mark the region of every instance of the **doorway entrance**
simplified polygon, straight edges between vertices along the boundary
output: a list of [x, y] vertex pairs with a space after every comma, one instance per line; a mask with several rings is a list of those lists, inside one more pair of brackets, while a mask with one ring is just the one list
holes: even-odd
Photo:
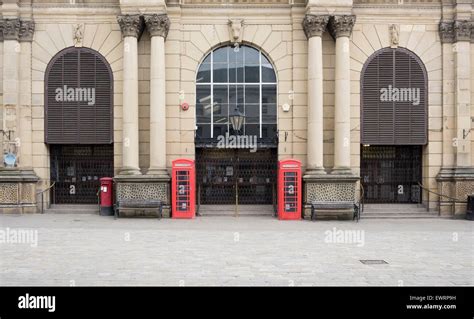
[[277, 148], [262, 149], [255, 152], [251, 152], [247, 149], [230, 149], [196, 148], [196, 166], [198, 201], [202, 204], [212, 204], [231, 205], [236, 204], [236, 199], [238, 196], [238, 204], [273, 204], [276, 197], [276, 192], [275, 185], [276, 181], [277, 157]]
[[374, 146], [365, 146], [361, 145], [361, 182], [364, 189], [364, 199], [366, 203], [421, 203], [421, 193], [419, 183], [421, 183], [422, 173], [422, 146], [382, 146], [378, 145]]
[[100, 187], [100, 177], [113, 177], [113, 144], [107, 145], [50, 145], [51, 173], [51, 181], [55, 183], [52, 196], [54, 204], [96, 204], [98, 200], [97, 193]]

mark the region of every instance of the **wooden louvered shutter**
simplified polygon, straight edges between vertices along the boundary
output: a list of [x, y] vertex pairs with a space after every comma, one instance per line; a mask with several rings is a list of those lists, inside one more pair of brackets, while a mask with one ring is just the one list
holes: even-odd
[[[377, 145], [423, 145], [427, 143], [427, 81], [426, 72], [420, 60], [411, 52], [402, 48], [393, 49], [387, 48], [379, 51], [369, 58], [361, 74], [361, 121], [362, 125], [361, 132], [361, 143]], [[390, 87], [397, 88], [419, 89], [419, 96], [420, 100], [418, 105], [413, 105], [413, 101], [381, 101], [381, 89]]]
[[[49, 144], [109, 144], [113, 142], [113, 80], [110, 67], [103, 57], [93, 50], [86, 48], [67, 48], [54, 57], [48, 66], [46, 73], [45, 98], [45, 141]], [[65, 87], [72, 88], [95, 89], [95, 104], [89, 106], [89, 101], [78, 99], [74, 101], [57, 101], [56, 96], [56, 89]]]

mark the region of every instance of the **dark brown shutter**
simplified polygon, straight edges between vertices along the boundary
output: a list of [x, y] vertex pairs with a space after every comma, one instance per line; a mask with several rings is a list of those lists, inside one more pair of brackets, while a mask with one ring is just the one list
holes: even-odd
[[[49, 144], [109, 144], [113, 142], [113, 77], [110, 67], [105, 59], [98, 53], [91, 49], [74, 47], [63, 50], [52, 59], [47, 68], [45, 78], [45, 141]], [[88, 100], [62, 101], [56, 101], [56, 89], [65, 87], [72, 88], [95, 89], [95, 104], [90, 106]]]
[[[361, 143], [377, 145], [423, 145], [427, 143], [427, 119], [428, 115], [427, 108], [427, 80], [426, 71], [420, 59], [410, 51], [402, 48], [393, 49], [387, 48], [378, 51], [368, 59], [361, 73]], [[413, 101], [381, 101], [381, 89], [390, 87], [399, 88], [419, 89], [419, 105], [413, 105]]]

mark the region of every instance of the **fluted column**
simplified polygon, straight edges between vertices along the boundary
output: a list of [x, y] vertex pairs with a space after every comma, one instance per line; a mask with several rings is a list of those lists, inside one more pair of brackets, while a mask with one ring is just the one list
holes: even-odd
[[170, 22], [166, 14], [154, 14], [152, 15], [145, 15], [145, 21], [147, 29], [151, 36], [151, 51], [150, 74], [150, 166], [147, 174], [168, 177], [166, 169], [166, 94], [165, 71], [166, 64], [165, 61], [165, 42], [170, 26]]
[[335, 124], [334, 157], [334, 166], [332, 174], [351, 174], [350, 129], [350, 42], [349, 38], [351, 34], [355, 19], [355, 15], [342, 15], [331, 17], [329, 24], [333, 35], [336, 40], [335, 84], [335, 116], [334, 120]]
[[120, 15], [117, 19], [121, 29], [124, 41], [123, 66], [123, 125], [122, 129], [123, 139], [123, 164], [120, 174], [125, 175], [136, 175], [141, 174], [139, 167], [139, 130], [138, 99], [138, 58], [137, 47], [138, 37], [143, 29], [143, 21], [140, 15]]
[[307, 85], [308, 97], [307, 136], [307, 175], [318, 174], [324, 174], [323, 159], [323, 72], [322, 49], [322, 35], [326, 30], [329, 19], [328, 15], [306, 15], [303, 21], [303, 28], [308, 40], [308, 81]]
[[471, 22], [467, 20], [459, 20], [454, 22], [454, 30], [455, 48], [454, 52], [455, 68], [455, 106], [457, 131], [456, 166], [460, 168], [472, 166], [471, 159], [471, 133], [471, 93], [470, 89], [471, 85], [471, 34]]

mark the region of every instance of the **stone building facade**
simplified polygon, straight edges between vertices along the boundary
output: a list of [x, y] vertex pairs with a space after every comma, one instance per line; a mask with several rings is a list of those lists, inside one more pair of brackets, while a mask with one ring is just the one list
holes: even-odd
[[[361, 195], [361, 184], [368, 183], [363, 192], [375, 202], [419, 202], [429, 209], [440, 210], [442, 215], [459, 217], [465, 213], [465, 204], [453, 204], [451, 197], [463, 200], [474, 191], [474, 8], [472, 0], [245, 0], [222, 1], [218, 0], [2, 0], [1, 4], [0, 61], [1, 140], [4, 155], [14, 155], [15, 160], [6, 158], [0, 171], [0, 209], [4, 212], [37, 212], [39, 193], [55, 182], [75, 197], [80, 195], [78, 183], [96, 182], [106, 162], [113, 168], [117, 198], [152, 198], [170, 202], [170, 175], [172, 161], [179, 158], [198, 159], [199, 117], [202, 100], [198, 91], [198, 73], [208, 64], [212, 73], [222, 67], [233, 73], [225, 63], [216, 66], [219, 49], [228, 48], [227, 58], [239, 56], [238, 48], [261, 58], [259, 63], [248, 67], [249, 80], [235, 80], [236, 87], [250, 85], [252, 68], [271, 68], [276, 79], [274, 92], [276, 127], [271, 126], [275, 159], [293, 158], [301, 161], [303, 169], [305, 215], [309, 215], [309, 203], [314, 200], [323, 201], [355, 200]], [[75, 64], [67, 65], [68, 57], [77, 51], [87, 61], [87, 56], [96, 57], [95, 68], [104, 65], [110, 72], [110, 100], [99, 100], [111, 104], [110, 143], [89, 140], [90, 144], [110, 145], [110, 157], [97, 157], [97, 167], [76, 177], [79, 167], [71, 168], [61, 156], [79, 157], [107, 151], [78, 150], [89, 145], [86, 138], [61, 143], [61, 133], [65, 139], [68, 120], [78, 116], [64, 113], [59, 121], [54, 123], [53, 101], [48, 96], [48, 83], [69, 83], [68, 72], [73, 69], [79, 82], [87, 78], [87, 65], [77, 72]], [[383, 116], [381, 111], [372, 124], [368, 120], [373, 113], [363, 108], [372, 83], [384, 83], [385, 66], [396, 84], [408, 88], [410, 73], [419, 67], [422, 110], [417, 121], [397, 116], [398, 101], [390, 100], [391, 113]], [[406, 185], [376, 171], [387, 172], [414, 160], [419, 161], [417, 177]], [[259, 142], [266, 133], [265, 104], [274, 97], [265, 97], [261, 88], [256, 108], [260, 107]], [[378, 126], [373, 143], [364, 142], [363, 135], [369, 124]], [[383, 140], [387, 126], [400, 131], [400, 136]], [[413, 149], [415, 155], [404, 162], [397, 162], [398, 154], [406, 154]], [[108, 132], [96, 132], [103, 123], [93, 117], [95, 137]], [[63, 130], [55, 141], [49, 132], [57, 126]], [[392, 159], [379, 165], [367, 159], [384, 159], [390, 152]], [[207, 84], [216, 100], [216, 85], [212, 78]], [[416, 141], [411, 134], [421, 127], [422, 138]], [[348, 218], [350, 213], [340, 211], [333, 218]], [[45, 191], [47, 202], [54, 202], [52, 191]], [[260, 75], [259, 88], [269, 86]], [[210, 116], [218, 116], [212, 101]], [[77, 134], [82, 138], [82, 130], [89, 126], [83, 123]], [[371, 60], [377, 73], [369, 74]], [[55, 66], [63, 77], [55, 79]], [[245, 62], [234, 70], [247, 69]], [[371, 153], [366, 149], [385, 146]], [[61, 180], [62, 166], [67, 182]], [[375, 110], [383, 105], [374, 101]], [[235, 86], [225, 81], [229, 90]], [[417, 188], [418, 181], [426, 188]], [[209, 127], [216, 130], [213, 121]]]

